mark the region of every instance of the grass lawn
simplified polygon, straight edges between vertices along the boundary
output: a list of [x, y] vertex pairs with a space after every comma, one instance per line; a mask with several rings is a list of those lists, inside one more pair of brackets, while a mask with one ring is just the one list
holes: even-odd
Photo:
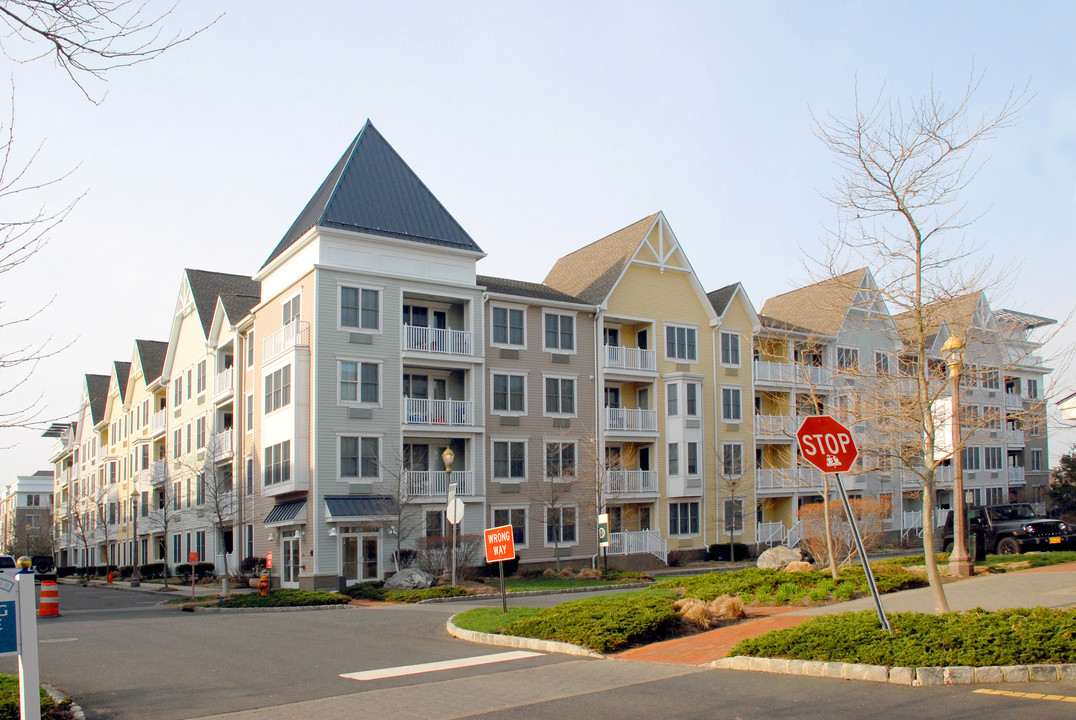
[[[610, 581], [598, 579], [562, 578], [558, 577], [546, 578], [541, 577], [532, 579], [514, 578], [505, 578], [506, 592], [516, 592], [573, 589], [571, 588], [608, 586], [622, 584], [621, 581]], [[491, 579], [485, 583], [499, 591], [499, 580]]]

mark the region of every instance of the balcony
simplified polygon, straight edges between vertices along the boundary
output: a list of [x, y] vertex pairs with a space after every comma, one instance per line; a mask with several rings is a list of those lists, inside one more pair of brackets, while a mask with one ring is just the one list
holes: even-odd
[[213, 391], [214, 400], [219, 401], [226, 398], [234, 393], [234, 368], [228, 368], [214, 376]]
[[233, 433], [231, 427], [221, 432], [215, 434], [211, 437], [210, 444], [210, 450], [212, 454], [214, 462], [221, 463], [229, 460], [234, 456], [233, 441]]
[[780, 416], [755, 414], [755, 433], [757, 438], [772, 438], [790, 441], [794, 438], [801, 419], [797, 416]]
[[151, 436], [157, 436], [162, 434], [165, 432], [167, 425], [167, 409], [163, 409], [154, 414], [151, 420]]
[[1002, 437], [1007, 444], [1012, 445], [1025, 445], [1025, 437], [1023, 429], [1005, 429], [1002, 433]]
[[604, 347], [603, 366], [607, 371], [633, 373], [656, 373], [656, 350], [642, 349], [630, 347], [606, 345]]
[[1020, 466], [1010, 466], [1007, 473], [1008, 483], [1011, 486], [1021, 486], [1026, 485], [1025, 467]]
[[607, 470], [604, 485], [605, 492], [611, 495], [648, 494], [658, 493], [658, 474], [656, 470]]
[[474, 421], [473, 402], [461, 400], [439, 400], [408, 398], [404, 398], [404, 416], [403, 421], [408, 424], [464, 426], [472, 425]]
[[472, 356], [474, 352], [473, 332], [467, 331], [404, 325], [403, 342], [403, 350], [428, 353], [457, 356]]
[[815, 468], [800, 467], [802, 468], [756, 469], [755, 474], [756, 490], [777, 490], [802, 488], [809, 489], [818, 489], [823, 487], [823, 474]]
[[[448, 471], [413, 471], [407, 470], [404, 474], [404, 490], [407, 496], [412, 498], [431, 497], [443, 497], [447, 495], [447, 487], [450, 481]], [[456, 495], [471, 496], [475, 494], [475, 486], [473, 472], [469, 470], [451, 472], [451, 482], [457, 482]]]
[[1016, 393], [1006, 392], [1004, 395], [1004, 401], [1006, 409], [1012, 409], [1023, 410], [1023, 400], [1020, 395]]
[[168, 478], [168, 460], [160, 460], [153, 463], [151, 467], [151, 483], [153, 487], [160, 487]]
[[825, 367], [811, 365], [805, 366], [800, 364], [765, 361], [754, 361], [754, 378], [756, 382], [783, 384], [799, 386], [812, 386], [816, 387], [830, 381], [833, 374]]
[[288, 350], [297, 347], [309, 347], [309, 323], [305, 321], [294, 320], [263, 341], [263, 362], [267, 362]]
[[657, 411], [653, 410], [626, 408], [619, 408], [605, 407], [605, 430], [613, 432], [640, 433], [652, 433], [657, 432]]

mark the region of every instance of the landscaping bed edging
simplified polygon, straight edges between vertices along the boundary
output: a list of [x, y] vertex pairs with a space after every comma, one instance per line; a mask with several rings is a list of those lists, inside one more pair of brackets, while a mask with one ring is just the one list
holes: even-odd
[[709, 666], [716, 669], [746, 670], [779, 674], [870, 681], [923, 687], [943, 685], [1048, 682], [1063, 680], [1076, 680], [1076, 664], [1047, 664], [971, 667], [965, 666], [933, 667], [893, 667], [847, 663], [736, 656], [712, 661]]
[[476, 643], [530, 650], [549, 653], [555, 653], [594, 658], [604, 658], [605, 656], [587, 648], [569, 643], [473, 631], [460, 628], [453, 623], [454, 616], [446, 622], [446, 629], [449, 634], [463, 640]]

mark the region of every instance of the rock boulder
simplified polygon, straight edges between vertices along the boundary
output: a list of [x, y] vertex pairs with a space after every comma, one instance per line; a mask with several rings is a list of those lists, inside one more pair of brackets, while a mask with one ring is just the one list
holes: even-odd
[[386, 581], [384, 587], [386, 590], [393, 589], [423, 589], [431, 587], [434, 582], [434, 576], [420, 570], [413, 568], [407, 568], [395, 574]]
[[792, 548], [785, 546], [776, 546], [765, 551], [759, 555], [756, 564], [758, 568], [782, 570], [793, 562], [799, 562], [803, 560], [802, 552], [797, 548]]

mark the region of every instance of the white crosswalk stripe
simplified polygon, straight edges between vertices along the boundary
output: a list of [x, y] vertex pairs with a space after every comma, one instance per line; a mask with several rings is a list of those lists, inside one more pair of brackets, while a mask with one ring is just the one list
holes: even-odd
[[469, 657], [452, 660], [402, 666], [350, 673], [339, 675], [343, 678], [366, 681], [476, 666], [540, 656], [544, 653], [525, 651], [512, 651], [486, 655]]

